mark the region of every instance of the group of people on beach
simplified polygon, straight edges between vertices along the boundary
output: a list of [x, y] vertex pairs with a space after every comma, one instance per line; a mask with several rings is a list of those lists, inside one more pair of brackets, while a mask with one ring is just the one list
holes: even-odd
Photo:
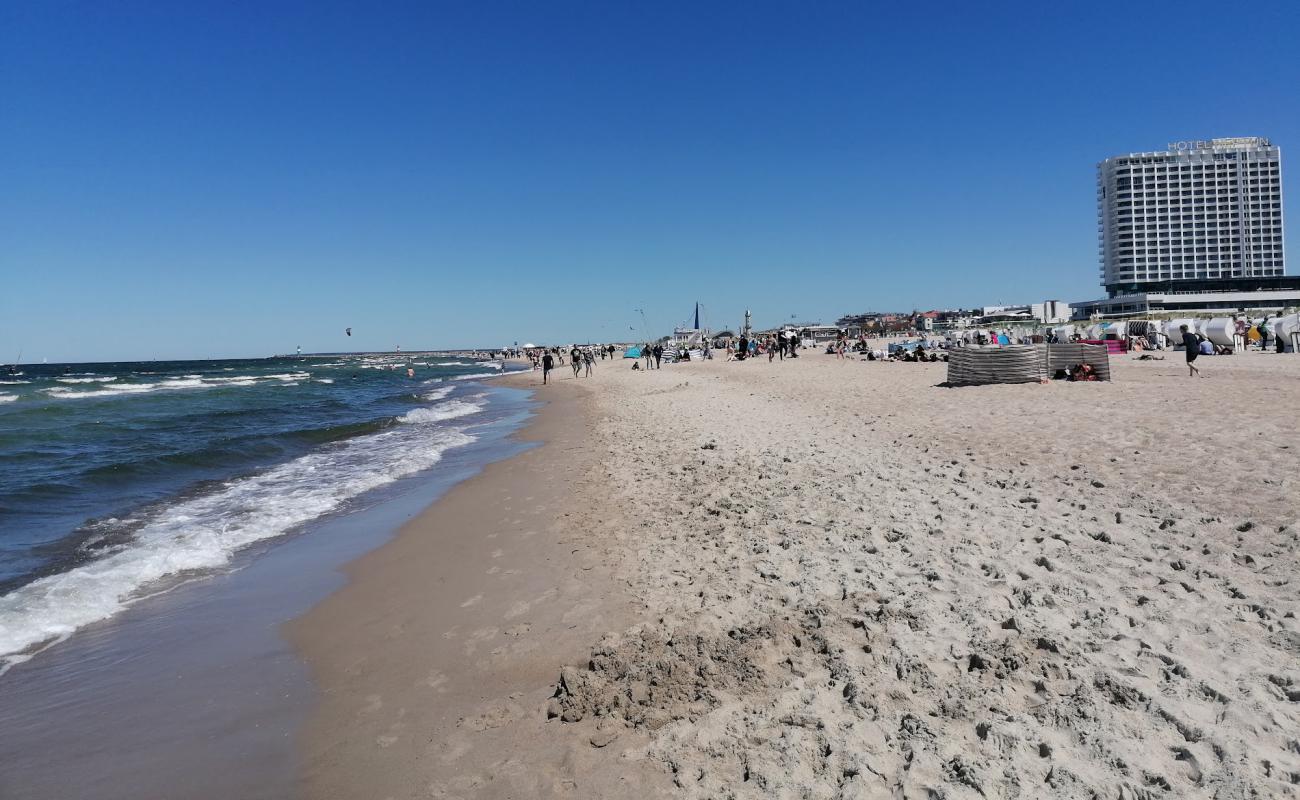
[[744, 360], [766, 354], [769, 362], [779, 358], [798, 358], [798, 350], [801, 344], [801, 336], [796, 332], [783, 330], [774, 335], [754, 336], [741, 335], [734, 343], [728, 342], [726, 347], [727, 353], [727, 361]]
[[[566, 351], [575, 377], [592, 377], [596, 359], [614, 359], [616, 350], [615, 345], [592, 345], [580, 346], [575, 343]], [[564, 366], [566, 350], [558, 347], [529, 349], [526, 354], [532, 363], [533, 371], [541, 370], [543, 374], [543, 384], [549, 384], [549, 373], [557, 366]]]

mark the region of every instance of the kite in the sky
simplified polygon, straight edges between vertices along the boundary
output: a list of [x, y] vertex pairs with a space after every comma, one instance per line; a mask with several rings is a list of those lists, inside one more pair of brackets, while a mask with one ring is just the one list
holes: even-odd
[[352, 328], [348, 327], [346, 330], [346, 335], [350, 337], [352, 333]]

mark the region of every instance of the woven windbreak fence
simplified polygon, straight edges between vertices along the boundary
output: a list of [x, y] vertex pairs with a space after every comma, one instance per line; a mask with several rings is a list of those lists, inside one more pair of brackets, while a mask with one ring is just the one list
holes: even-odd
[[1046, 377], [1052, 377], [1060, 370], [1070, 370], [1079, 364], [1088, 364], [1092, 366], [1099, 380], [1110, 381], [1109, 359], [1106, 347], [1101, 345], [1077, 344], [1053, 344], [1046, 346], [1047, 354]]
[[1020, 383], [1037, 382], [1042, 378], [1045, 365], [1043, 353], [1035, 346], [1009, 346], [996, 348], [960, 348], [950, 351], [948, 365], [948, 384], [953, 386], [1004, 383]]
[[1081, 364], [1091, 364], [1099, 380], [1107, 381], [1111, 379], [1108, 354], [1105, 346], [1082, 344], [1052, 344], [1029, 346], [1014, 346], [995, 348], [959, 348], [949, 351], [947, 383], [952, 386], [1010, 383], [1029, 383], [1052, 377], [1060, 370], [1069, 371]]

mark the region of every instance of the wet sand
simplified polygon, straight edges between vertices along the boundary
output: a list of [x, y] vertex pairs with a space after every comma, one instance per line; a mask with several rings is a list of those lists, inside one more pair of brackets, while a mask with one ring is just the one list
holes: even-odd
[[[305, 795], [310, 798], [443, 797], [653, 796], [667, 784], [660, 767], [644, 761], [645, 737], [619, 728], [618, 738], [548, 720], [545, 711], [561, 664], [580, 660], [605, 631], [623, 630], [638, 619], [630, 597], [605, 566], [612, 543], [601, 531], [622, 524], [597, 467], [590, 431], [590, 387], [574, 381], [566, 367], [539, 398], [547, 401], [521, 438], [541, 444], [462, 483], [402, 529], [393, 541], [348, 566], [349, 584], [289, 628], [289, 637], [303, 652], [323, 698], [301, 742]], [[503, 380], [518, 387], [540, 382], [531, 373]]]

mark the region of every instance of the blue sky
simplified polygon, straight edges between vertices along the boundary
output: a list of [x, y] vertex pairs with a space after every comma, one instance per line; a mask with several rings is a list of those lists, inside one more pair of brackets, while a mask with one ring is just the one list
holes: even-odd
[[[698, 299], [714, 327], [736, 325], [747, 306], [761, 325], [797, 316], [828, 321], [847, 312], [1098, 297], [1094, 186], [1096, 161], [1178, 139], [1267, 135], [1289, 155], [1300, 145], [1300, 2], [1259, 2], [1240, 8], [1217, 3], [437, 3], [33, 2], [0, 3], [0, 359], [86, 359], [251, 356], [285, 351], [438, 347], [625, 338], [643, 310], [659, 331], [683, 320]], [[1292, 199], [1296, 172], [1287, 164], [1284, 191]], [[1300, 258], [1292, 223], [1286, 248]]]

